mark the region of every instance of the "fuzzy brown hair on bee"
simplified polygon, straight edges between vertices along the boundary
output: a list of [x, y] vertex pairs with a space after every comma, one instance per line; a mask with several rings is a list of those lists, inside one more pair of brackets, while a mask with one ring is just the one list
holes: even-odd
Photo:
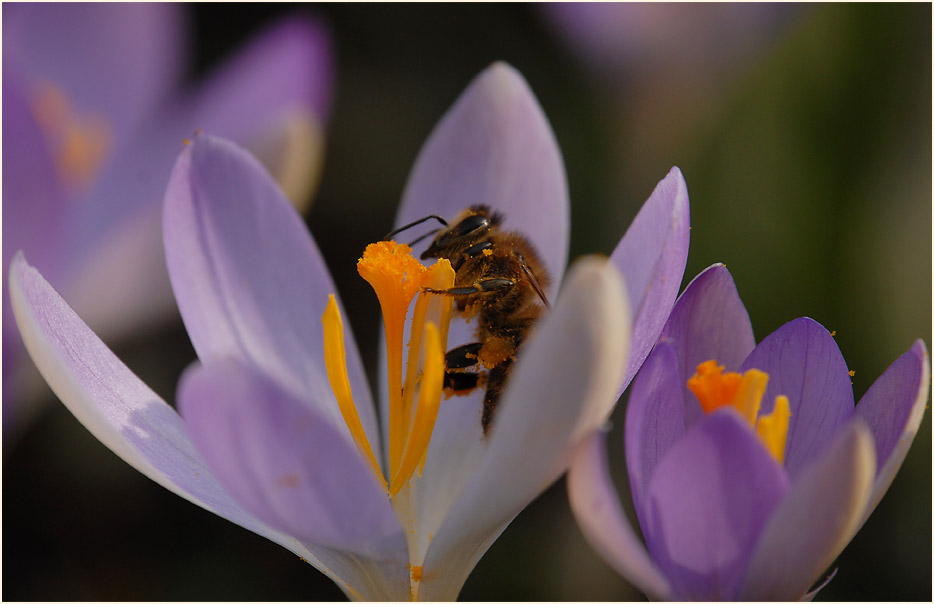
[[445, 391], [451, 394], [468, 394], [478, 387], [485, 386], [481, 425], [485, 435], [489, 432], [497, 405], [517, 356], [534, 324], [548, 305], [545, 290], [549, 283], [549, 277], [540, 258], [529, 240], [518, 232], [501, 230], [503, 215], [484, 205], [474, 205], [461, 212], [450, 224], [437, 215], [428, 216], [387, 234], [387, 239], [409, 228], [431, 219], [437, 220], [444, 228], [429, 232], [426, 236], [437, 233], [420, 259], [444, 258], [449, 260], [455, 272], [454, 286], [444, 290], [425, 289], [431, 293], [454, 296], [457, 308], [468, 321], [476, 321], [475, 341], [452, 349], [445, 356]]

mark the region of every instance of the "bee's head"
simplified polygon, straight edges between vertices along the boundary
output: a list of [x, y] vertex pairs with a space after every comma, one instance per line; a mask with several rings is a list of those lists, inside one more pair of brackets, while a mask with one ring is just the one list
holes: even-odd
[[453, 248], [461, 246], [468, 246], [484, 237], [493, 227], [501, 222], [502, 218], [501, 214], [492, 211], [487, 205], [475, 205], [466, 210], [446, 229], [438, 234], [427, 249], [421, 254], [421, 259], [442, 257]]

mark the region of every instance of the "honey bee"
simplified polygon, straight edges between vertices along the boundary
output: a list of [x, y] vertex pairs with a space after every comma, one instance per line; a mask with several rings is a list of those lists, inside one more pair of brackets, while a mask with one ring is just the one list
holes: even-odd
[[527, 238], [517, 232], [500, 230], [504, 216], [485, 205], [474, 205], [460, 213], [450, 224], [440, 216], [430, 215], [389, 233], [386, 239], [428, 220], [437, 220], [444, 228], [436, 229], [415, 240], [413, 244], [437, 232], [429, 247], [421, 254], [421, 259], [444, 258], [449, 260], [455, 272], [454, 286], [445, 290], [425, 288], [428, 292], [456, 297], [456, 307], [467, 321], [476, 320], [475, 341], [452, 349], [445, 356], [444, 390], [450, 394], [466, 394], [481, 386], [485, 387], [481, 425], [485, 436], [489, 431], [496, 407], [516, 358], [530, 330], [549, 303], [544, 292], [550, 280], [540, 258]]

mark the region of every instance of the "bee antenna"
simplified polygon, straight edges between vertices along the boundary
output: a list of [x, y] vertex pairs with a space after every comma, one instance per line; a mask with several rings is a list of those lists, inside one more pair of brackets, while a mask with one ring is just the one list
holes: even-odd
[[441, 229], [439, 228], [430, 231], [426, 233], [412, 241], [408, 244], [410, 247], [415, 245], [428, 237], [433, 235]]
[[[442, 226], [448, 226], [447, 220], [437, 215], [429, 215], [422, 218], [389, 232], [382, 240], [388, 240], [400, 233], [410, 228], [418, 225], [426, 221], [433, 219], [437, 220]], [[439, 229], [437, 229], [428, 234], [434, 234]], [[424, 238], [424, 236], [415, 241], [417, 242]]]

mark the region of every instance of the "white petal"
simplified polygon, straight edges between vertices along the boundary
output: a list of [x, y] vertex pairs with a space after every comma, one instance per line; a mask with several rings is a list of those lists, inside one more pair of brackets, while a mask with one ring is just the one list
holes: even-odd
[[620, 273], [604, 259], [585, 258], [574, 266], [554, 309], [544, 318], [521, 356], [499, 405], [485, 452], [435, 534], [425, 560], [420, 597], [426, 599], [454, 597], [478, 559], [514, 516], [566, 471], [576, 446], [606, 420], [614, 404], [629, 342], [630, 313]]
[[106, 446], [137, 470], [174, 493], [230, 521], [280, 544], [328, 575], [347, 595], [365, 598], [402, 599], [408, 595], [407, 573], [400, 577], [399, 569], [404, 570], [404, 561], [394, 560], [377, 561], [361, 559], [333, 549], [316, 548], [270, 528], [244, 510], [216, 480], [190, 442], [183, 422], [176, 412], [129, 370], [83, 322], [19, 252], [11, 264], [9, 289], [18, 326], [30, 355], [54, 392], [82, 424]]
[[615, 571], [654, 600], [669, 600], [671, 590], [667, 580], [651, 559], [645, 546], [636, 534], [621, 505], [609, 473], [607, 458], [605, 433], [597, 432], [578, 448], [568, 474], [568, 491], [570, 504], [578, 523], [588, 542]]
[[854, 536], [870, 499], [876, 465], [873, 437], [862, 419], [854, 419], [843, 428], [822, 458], [803, 468], [785, 497], [779, 504], [759, 538], [748, 568], [741, 596], [743, 600], [793, 600], [803, 597], [812, 584], [833, 561]]

